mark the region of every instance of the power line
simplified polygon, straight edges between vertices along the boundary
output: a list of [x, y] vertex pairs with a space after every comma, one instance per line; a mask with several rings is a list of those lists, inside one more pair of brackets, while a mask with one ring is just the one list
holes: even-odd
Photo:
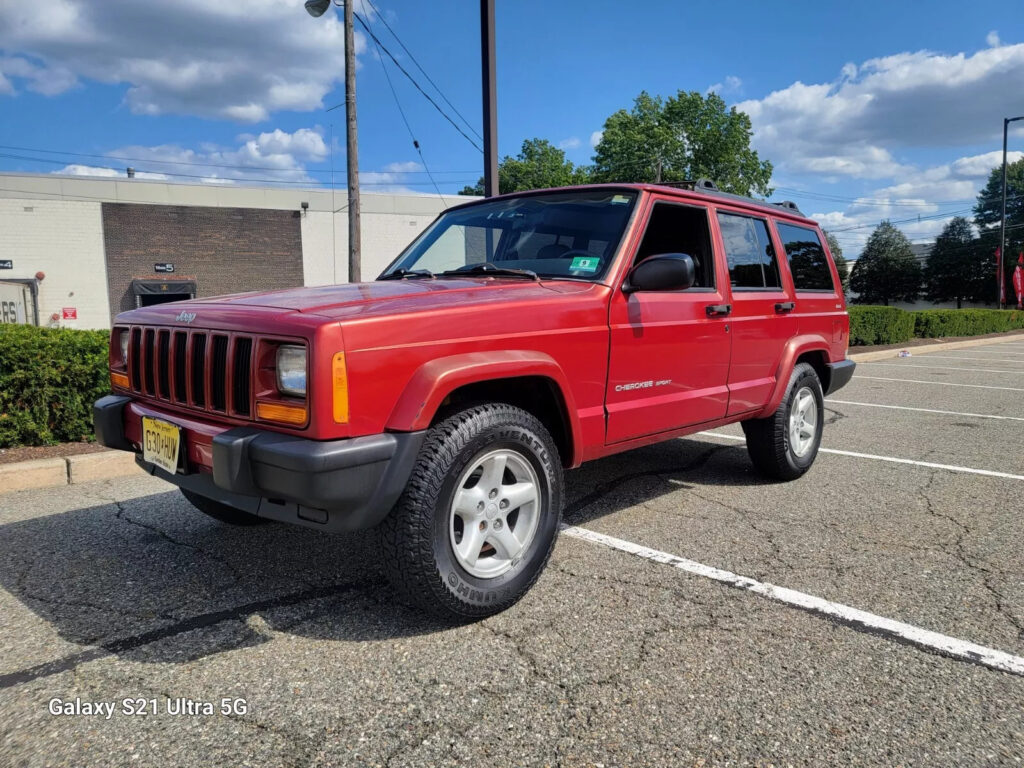
[[[388, 85], [393, 96], [399, 113], [426, 172], [445, 208], [448, 207], [440, 190], [434, 178], [430, 173], [419, 143], [414, 134], [390, 77], [378, 42], [374, 38], [374, 42], [378, 52], [378, 57]], [[378, 11], [378, 19], [380, 15]]]
[[472, 124], [459, 111], [419, 63], [418, 61], [387, 22], [383, 14], [382, 15], [371, 0], [366, 1], [377, 17], [394, 38], [431, 85], [432, 85], [444, 101], [477, 137], [482, 141], [482, 137]]
[[[182, 160], [169, 160], [86, 153], [5, 145], [0, 145], [0, 149], [44, 154], [61, 155], [78, 158], [87, 158], [100, 159], [108, 161], [114, 160], [132, 163], [151, 163], [167, 165], [223, 168], [241, 170], [281, 171], [288, 170], [277, 167], [190, 161]], [[435, 170], [432, 174], [473, 174], [476, 170]], [[331, 174], [331, 168], [312, 168], [306, 167], [300, 170], [309, 173]], [[40, 162], [54, 162], [39, 158], [25, 158], [36, 160]], [[409, 171], [404, 173], [425, 173], [420, 171]]]
[[366, 32], [374, 41], [388, 56], [399, 70], [407, 77], [420, 92], [443, 117], [479, 152], [484, 152], [481, 148], [434, 100], [399, 62], [386, 46], [384, 46], [359, 14], [353, 14]]

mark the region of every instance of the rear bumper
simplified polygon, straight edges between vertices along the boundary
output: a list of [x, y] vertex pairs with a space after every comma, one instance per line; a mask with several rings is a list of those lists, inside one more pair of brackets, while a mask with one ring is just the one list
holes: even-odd
[[249, 427], [230, 428], [212, 436], [212, 472], [179, 472], [172, 475], [142, 460], [135, 444], [126, 437], [125, 418], [137, 418], [126, 408], [133, 400], [127, 397], [109, 396], [94, 403], [94, 418], [97, 440], [107, 447], [135, 452], [137, 462], [151, 474], [199, 494], [262, 517], [333, 531], [343, 531], [371, 527], [383, 519], [397, 500], [405, 486], [422, 443], [425, 432], [388, 433], [331, 441], [316, 441]]
[[836, 363], [828, 364], [830, 371], [828, 386], [824, 394], [828, 395], [832, 394], [846, 385], [852, 379], [857, 364], [851, 360], [844, 360]]

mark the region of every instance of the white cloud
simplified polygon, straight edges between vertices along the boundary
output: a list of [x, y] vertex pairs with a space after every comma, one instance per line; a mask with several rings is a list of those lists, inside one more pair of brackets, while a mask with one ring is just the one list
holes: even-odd
[[[70, 164], [59, 170], [53, 172], [54, 174], [80, 176], [108, 177], [111, 178], [116, 177], [127, 178], [127, 169], [120, 170], [109, 167], [94, 166], [79, 164]], [[164, 174], [144, 172], [136, 172], [135, 177], [140, 179], [161, 180], [167, 180], [169, 177]]]
[[407, 161], [405, 162], [393, 162], [385, 166], [384, 171], [391, 174], [397, 174], [419, 172], [424, 170], [423, 166], [419, 163], [414, 161]]
[[986, 43], [991, 47], [997, 47], [1001, 45], [1001, 41], [997, 30], [992, 30], [987, 34], [986, 39]]
[[[957, 159], [951, 166], [952, 172], [961, 177], [987, 179], [993, 168], [1002, 165], [1002, 153], [999, 149], [988, 153]], [[1013, 163], [1024, 157], [1024, 152], [1016, 151], [1008, 151], [1007, 156], [1008, 163]]]
[[579, 148], [582, 144], [581, 140], [576, 136], [561, 140], [558, 144], [558, 148], [565, 150], [573, 150]]
[[[133, 0], [47, 0], [45, 12], [32, 3], [0, 2], [0, 49], [8, 54], [0, 59], [0, 94], [24, 88], [51, 96], [65, 91], [82, 79], [128, 85], [124, 101], [134, 113], [154, 115], [168, 113], [188, 114], [258, 123], [277, 110], [313, 110], [323, 107], [323, 98], [344, 75], [343, 27], [333, 10], [320, 19], [309, 18], [300, 3], [283, 0], [248, 0], [242, 3], [222, 3], [194, 0], [156, 3]], [[357, 53], [366, 46], [362, 35], [357, 33]]]
[[1024, 91], [1024, 43], [984, 49], [973, 54], [901, 53], [845, 66], [836, 81], [816, 84], [797, 82], [762, 99], [744, 101], [736, 106], [751, 116], [755, 147], [782, 171], [862, 178], [886, 178], [910, 170], [892, 154], [897, 149], [966, 146], [989, 142], [1000, 135], [1007, 94]]
[[736, 76], [730, 75], [725, 78], [724, 82], [718, 82], [713, 84], [706, 89], [705, 93], [711, 93], [726, 94], [738, 92], [742, 86], [742, 80]]
[[602, 138], [603, 134], [603, 130], [598, 130], [591, 133], [589, 141], [591, 148], [595, 148], [600, 142]]

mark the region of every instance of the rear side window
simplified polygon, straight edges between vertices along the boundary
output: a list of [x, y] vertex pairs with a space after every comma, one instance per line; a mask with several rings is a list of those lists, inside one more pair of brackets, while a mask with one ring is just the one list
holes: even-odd
[[784, 246], [796, 290], [821, 290], [834, 291], [833, 279], [826, 254], [816, 230], [776, 221], [778, 232]]
[[732, 287], [740, 289], [780, 289], [781, 284], [776, 256], [765, 220], [738, 214], [719, 212], [717, 215], [727, 259]]

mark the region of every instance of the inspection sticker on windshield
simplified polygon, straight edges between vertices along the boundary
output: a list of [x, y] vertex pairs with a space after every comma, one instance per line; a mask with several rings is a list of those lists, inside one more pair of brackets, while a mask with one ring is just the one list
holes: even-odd
[[624, 204], [630, 202], [630, 197], [626, 195], [615, 195], [610, 202], [613, 204]]
[[574, 257], [571, 263], [571, 269], [586, 272], [594, 272], [598, 271], [600, 259], [596, 257]]

